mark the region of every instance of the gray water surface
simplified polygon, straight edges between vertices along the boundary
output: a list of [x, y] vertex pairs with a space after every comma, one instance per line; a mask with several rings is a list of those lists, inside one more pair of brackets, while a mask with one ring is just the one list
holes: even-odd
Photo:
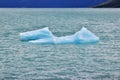
[[[14, 9], [10, 8], [12, 9], [0, 9], [0, 80], [120, 80], [120, 9], [78, 9], [43, 9]], [[39, 29], [45, 27], [49, 27], [53, 34], [57, 36], [62, 36], [69, 35], [73, 34], [78, 31], [83, 27], [87, 28], [98, 36], [100, 39], [99, 43], [95, 44], [88, 44], [82, 45], [78, 44], [78, 45], [74, 44], [56, 45], [48, 44], [42, 45], [30, 44], [26, 42], [21, 42], [19, 39], [19, 33], [23, 32], [28, 31]]]

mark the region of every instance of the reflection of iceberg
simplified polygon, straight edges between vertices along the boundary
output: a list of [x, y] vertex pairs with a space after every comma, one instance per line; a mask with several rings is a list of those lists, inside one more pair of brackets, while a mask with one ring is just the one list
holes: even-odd
[[20, 33], [21, 40], [30, 41], [28, 42], [42, 44], [43, 43], [58, 44], [74, 43], [77, 43], [75, 44], [79, 43], [79, 44], [82, 43], [89, 43], [98, 42], [99, 40], [100, 39], [91, 32], [85, 28], [83, 27], [82, 29], [74, 34], [69, 36], [59, 37], [54, 36], [48, 28], [44, 28], [39, 30], [32, 31], [23, 33]]

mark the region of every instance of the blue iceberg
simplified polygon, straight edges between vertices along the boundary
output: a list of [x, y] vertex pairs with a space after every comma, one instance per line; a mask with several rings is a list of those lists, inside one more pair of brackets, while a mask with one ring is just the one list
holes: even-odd
[[91, 43], [98, 42], [99, 41], [99, 37], [98, 37], [87, 29], [87, 28], [84, 27], [79, 31], [72, 35], [60, 37], [54, 36], [50, 30], [49, 31], [48, 27], [41, 29], [27, 32], [21, 33], [20, 34], [20, 39], [23, 41], [27, 41], [31, 43], [42, 44], [62, 44], [73, 43], [78, 44], [87, 43]]

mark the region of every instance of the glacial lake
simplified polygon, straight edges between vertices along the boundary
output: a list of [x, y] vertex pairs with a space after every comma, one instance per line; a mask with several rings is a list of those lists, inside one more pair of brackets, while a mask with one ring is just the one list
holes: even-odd
[[[15, 8], [0, 8], [0, 80], [120, 80], [120, 9], [111, 9], [113, 8], [106, 9], [78, 8], [59, 8], [51, 9], [53, 8], [46, 9], [48, 8], [39, 9], [41, 8], [28, 8], [30, 9], [24, 8], [19, 8], [21, 9]], [[38, 44], [28, 44], [30, 43], [20, 41], [19, 34], [19, 33], [43, 28], [48, 26], [51, 31], [52, 31], [54, 35], [59, 36], [71, 35], [78, 31], [83, 27], [85, 27], [96, 35], [100, 38], [99, 42], [95, 44], [68, 44], [62, 45], [42, 44], [36, 45]]]

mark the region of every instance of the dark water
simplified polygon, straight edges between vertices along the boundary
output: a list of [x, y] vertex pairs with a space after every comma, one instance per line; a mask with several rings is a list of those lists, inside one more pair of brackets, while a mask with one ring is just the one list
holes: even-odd
[[[0, 9], [0, 80], [120, 80], [120, 9]], [[59, 36], [70, 35], [78, 31], [83, 27], [87, 28], [98, 36], [100, 37], [100, 42], [96, 44], [77, 45], [73, 44], [57, 45], [40, 45], [30, 44], [25, 42], [21, 42], [19, 39], [19, 33], [26, 31], [34, 30], [42, 28], [48, 26], [50, 29], [54, 34], [54, 35]]]

